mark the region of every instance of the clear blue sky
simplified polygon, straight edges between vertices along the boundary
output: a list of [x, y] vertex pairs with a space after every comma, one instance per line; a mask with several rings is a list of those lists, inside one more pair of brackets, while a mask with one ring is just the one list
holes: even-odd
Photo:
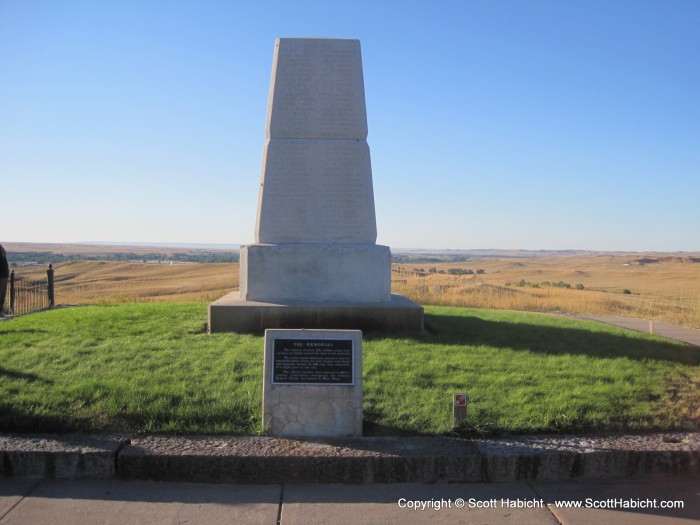
[[151, 241], [155, 242], [252, 243], [274, 38], [318, 36], [361, 39], [379, 242], [395, 248], [484, 248], [700, 251], [700, 4], [697, 0], [505, 1], [272, 1], [0, 0], [0, 242]]

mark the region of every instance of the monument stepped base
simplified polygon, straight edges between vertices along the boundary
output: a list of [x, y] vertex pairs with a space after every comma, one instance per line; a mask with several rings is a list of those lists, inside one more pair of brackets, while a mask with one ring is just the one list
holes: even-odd
[[389, 302], [391, 295], [391, 253], [389, 247], [372, 244], [287, 243], [283, 244], [264, 244], [242, 245], [240, 251], [240, 298], [249, 301], [272, 302], [283, 301], [371, 303]]
[[209, 309], [209, 329], [211, 333], [222, 332], [261, 333], [270, 328], [295, 329], [356, 329], [365, 332], [384, 332], [423, 331], [423, 308], [400, 294], [392, 294], [390, 302], [374, 303], [327, 302], [308, 302], [298, 301], [282, 303], [260, 302], [240, 300], [239, 292], [233, 292], [210, 304]]

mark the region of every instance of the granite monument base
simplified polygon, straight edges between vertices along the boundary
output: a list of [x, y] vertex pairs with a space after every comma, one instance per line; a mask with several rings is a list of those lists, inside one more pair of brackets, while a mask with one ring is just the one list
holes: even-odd
[[391, 294], [391, 300], [386, 302], [371, 303], [294, 301], [278, 302], [241, 301], [239, 292], [232, 292], [209, 305], [209, 329], [211, 333], [222, 332], [261, 333], [270, 328], [289, 329], [352, 329], [367, 332], [382, 332], [423, 331], [423, 307], [399, 294]]
[[240, 298], [249, 301], [275, 302], [280, 301], [340, 302], [382, 303], [391, 301], [391, 252], [387, 246], [368, 244], [292, 243], [275, 244], [256, 244], [240, 246]]

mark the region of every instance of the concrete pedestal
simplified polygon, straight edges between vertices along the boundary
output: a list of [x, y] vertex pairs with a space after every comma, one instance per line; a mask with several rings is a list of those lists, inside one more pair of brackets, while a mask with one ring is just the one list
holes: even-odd
[[423, 308], [419, 305], [399, 294], [391, 294], [391, 300], [386, 302], [370, 303], [293, 301], [275, 302], [245, 301], [241, 299], [239, 292], [233, 292], [210, 304], [209, 309], [209, 332], [219, 332], [262, 333], [267, 328], [301, 329], [358, 329], [364, 332], [388, 332], [423, 331]]
[[390, 282], [391, 255], [389, 247], [371, 244], [296, 244], [261, 244], [242, 246], [240, 253], [240, 298], [244, 300], [270, 302], [284, 301], [374, 303], [391, 301]]

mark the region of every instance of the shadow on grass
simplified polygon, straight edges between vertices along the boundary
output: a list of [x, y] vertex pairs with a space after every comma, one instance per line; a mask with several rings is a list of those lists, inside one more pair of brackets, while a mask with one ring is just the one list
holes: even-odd
[[385, 416], [382, 412], [372, 408], [365, 408], [363, 410], [363, 436], [381, 437], [390, 436], [434, 436], [435, 434], [421, 431], [413, 428], [390, 425], [379, 423]]
[[[478, 317], [443, 314], [425, 314], [425, 323], [427, 334], [401, 334], [395, 337], [414, 340], [417, 344], [486, 346], [551, 355], [584, 355], [592, 357], [613, 359], [624, 358], [643, 361], [648, 360], [673, 362], [691, 366], [700, 365], [700, 348], [678, 342], [656, 340], [631, 331], [629, 336], [591, 329], [561, 326], [551, 326], [517, 322], [485, 320]], [[369, 334], [367, 340], [387, 338], [378, 334]]]
[[[99, 421], [86, 416], [75, 416], [63, 413], [55, 414], [35, 414], [32, 408], [0, 403], [0, 432], [23, 433], [44, 433], [107, 432], [116, 431], [120, 432], [177, 435], [189, 434], [226, 435], [255, 435], [260, 423], [256, 421], [251, 410], [241, 414], [224, 412], [209, 414], [191, 414], [184, 416], [166, 412], [153, 414], [145, 413], [122, 413], [103, 418]], [[241, 424], [235, 425], [231, 422], [237, 421]]]
[[6, 336], [20, 334], [49, 334], [48, 330], [40, 329], [29, 328], [25, 328], [17, 329], [13, 326], [6, 330], [0, 331], [0, 336]]
[[2, 367], [0, 365], [0, 379], [7, 378], [17, 380], [24, 380], [28, 382], [40, 382], [46, 384], [53, 384], [53, 381], [45, 379], [35, 374], [20, 372]]
[[0, 432], [23, 433], [55, 433], [74, 432], [82, 430], [69, 423], [61, 416], [41, 414], [35, 414], [16, 406], [0, 403]]

